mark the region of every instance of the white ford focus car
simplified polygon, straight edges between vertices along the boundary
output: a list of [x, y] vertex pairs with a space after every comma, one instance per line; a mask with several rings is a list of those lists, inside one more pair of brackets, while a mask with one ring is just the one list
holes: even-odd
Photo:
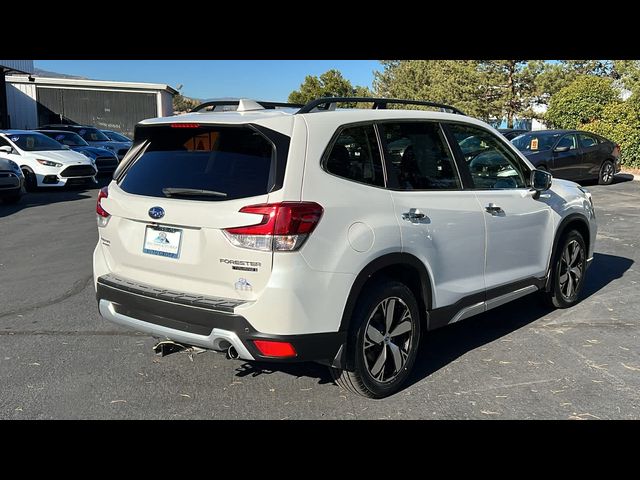
[[25, 186], [29, 191], [39, 187], [61, 187], [68, 185], [82, 183], [96, 183], [95, 177], [97, 170], [93, 160], [80, 153], [74, 151], [41, 133], [27, 130], [5, 130], [0, 132], [0, 157], [11, 160], [19, 165], [25, 177]]
[[[551, 174], [536, 169], [495, 129], [448, 106], [403, 100], [358, 99], [373, 104], [373, 109], [336, 109], [337, 103], [355, 99], [324, 98], [290, 109], [277, 104], [240, 99], [236, 111], [217, 111], [213, 101], [187, 115], [146, 120], [137, 125], [134, 143], [109, 184], [99, 194], [97, 208], [99, 239], [93, 256], [94, 278], [100, 312], [106, 319], [173, 342], [228, 352], [230, 358], [278, 362], [315, 361], [328, 365], [341, 387], [378, 399], [399, 390], [409, 376], [423, 333], [456, 322], [535, 292], [558, 309], [577, 304], [593, 254], [597, 227], [590, 193], [575, 183], [551, 178]], [[434, 106], [444, 111], [386, 109], [391, 104]]]

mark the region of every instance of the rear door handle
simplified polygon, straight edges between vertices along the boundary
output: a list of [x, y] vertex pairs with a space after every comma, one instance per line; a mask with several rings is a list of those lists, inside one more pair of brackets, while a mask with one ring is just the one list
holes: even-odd
[[502, 208], [499, 206], [493, 203], [489, 203], [489, 204], [485, 206], [485, 210], [490, 213], [495, 214], [503, 212]]
[[408, 221], [417, 220], [425, 218], [425, 214], [418, 209], [416, 208], [411, 208], [409, 211], [402, 214], [402, 219]]

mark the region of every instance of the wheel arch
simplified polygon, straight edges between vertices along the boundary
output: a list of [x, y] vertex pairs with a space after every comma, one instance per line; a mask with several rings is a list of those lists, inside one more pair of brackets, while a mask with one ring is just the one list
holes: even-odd
[[550, 257], [547, 276], [547, 280], [545, 290], [549, 291], [553, 274], [553, 266], [558, 250], [558, 245], [565, 234], [571, 230], [577, 230], [583, 237], [588, 255], [590, 247], [590, 229], [588, 220], [582, 215], [578, 213], [573, 213], [564, 218], [560, 223], [556, 231], [553, 243], [552, 254]]
[[418, 303], [423, 320], [428, 318], [427, 312], [433, 304], [432, 284], [428, 269], [421, 260], [409, 253], [396, 252], [383, 255], [373, 260], [362, 269], [354, 281], [351, 288], [344, 308], [339, 331], [349, 332], [351, 318], [353, 314], [358, 300], [367, 285], [376, 280], [383, 277], [400, 281], [406, 285], [413, 293]]

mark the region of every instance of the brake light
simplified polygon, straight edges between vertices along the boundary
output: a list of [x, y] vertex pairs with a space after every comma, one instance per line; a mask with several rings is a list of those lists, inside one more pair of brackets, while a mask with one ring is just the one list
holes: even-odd
[[618, 144], [616, 144], [613, 151], [612, 155], [616, 157], [619, 157], [621, 150], [620, 145]]
[[312, 202], [280, 202], [282, 203], [262, 204], [243, 207], [239, 212], [262, 215], [262, 220], [252, 225], [224, 229], [223, 232], [233, 245], [243, 248], [266, 251], [293, 251], [298, 249], [317, 226], [323, 213], [323, 209], [319, 204]]
[[96, 207], [96, 215], [98, 227], [103, 227], [107, 225], [110, 217], [110, 214], [103, 208], [101, 204], [101, 200], [108, 197], [108, 187], [104, 187], [99, 190]]
[[288, 342], [273, 341], [261, 340], [254, 340], [254, 343], [262, 355], [270, 357], [293, 357], [297, 355], [296, 351], [292, 344]]
[[171, 128], [198, 128], [201, 126], [197, 123], [172, 123], [171, 126]]

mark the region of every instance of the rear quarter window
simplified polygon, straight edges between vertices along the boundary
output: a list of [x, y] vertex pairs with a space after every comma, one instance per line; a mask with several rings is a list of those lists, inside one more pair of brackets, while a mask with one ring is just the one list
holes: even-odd
[[263, 195], [270, 192], [276, 186], [276, 150], [274, 144], [260, 132], [249, 126], [210, 126], [195, 128], [172, 128], [167, 126], [145, 128], [144, 136], [149, 144], [144, 151], [128, 168], [119, 182], [120, 187], [128, 193], [156, 197], [165, 197], [164, 188], [214, 191], [224, 194], [219, 196], [189, 196], [190, 200], [210, 200], [219, 201]]

